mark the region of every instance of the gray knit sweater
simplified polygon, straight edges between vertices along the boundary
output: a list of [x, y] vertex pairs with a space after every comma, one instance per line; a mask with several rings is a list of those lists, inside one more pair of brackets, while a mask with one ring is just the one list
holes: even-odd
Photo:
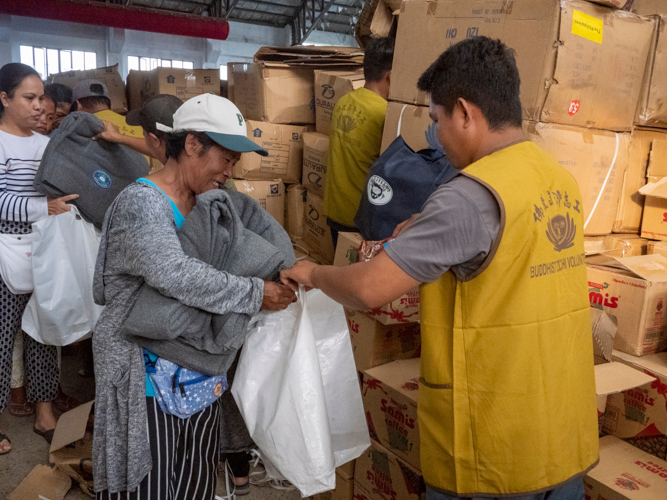
[[211, 266], [188, 256], [182, 250], [169, 201], [155, 188], [146, 184], [136, 183], [127, 187], [112, 204], [105, 219], [93, 286], [96, 303], [106, 306], [96, 326], [93, 341], [96, 382], [95, 417], [93, 452], [94, 483], [96, 491], [108, 489], [111, 493], [135, 490], [152, 466], [146, 426], [145, 369], [141, 348], [123, 338], [120, 329], [136, 298], [141, 285], [145, 282], [165, 295], [175, 298], [184, 304], [216, 314], [238, 313], [255, 314], [260, 310], [263, 297], [263, 280], [255, 278], [241, 278], [215, 269]]

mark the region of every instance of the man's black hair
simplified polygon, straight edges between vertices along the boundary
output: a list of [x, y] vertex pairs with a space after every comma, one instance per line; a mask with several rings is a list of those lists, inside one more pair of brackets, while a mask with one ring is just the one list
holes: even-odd
[[[85, 97], [78, 100], [82, 107], [87, 109], [92, 108], [98, 105], [106, 105], [110, 110], [111, 104], [110, 99], [104, 96], [88, 96], [90, 97]], [[77, 103], [75, 102], [72, 107], [72, 111], [77, 111], [78, 109]]]
[[392, 69], [394, 49], [394, 38], [383, 37], [385, 38], [374, 38], [366, 45], [363, 65], [364, 77], [367, 82], [378, 82], [382, 80], [387, 72]]
[[418, 81], [418, 89], [430, 93], [432, 102], [443, 107], [448, 116], [452, 113], [457, 100], [461, 98], [479, 107], [488, 123], [490, 130], [500, 130], [507, 126], [522, 127], [522, 111], [520, 97], [520, 79], [513, 50], [504, 45], [500, 40], [494, 40], [487, 37], [475, 37], [460, 42], [448, 48], [424, 73]]
[[204, 154], [213, 146], [217, 144], [205, 132], [189, 131], [179, 131], [167, 135], [166, 144], [166, 157], [178, 160], [185, 149], [186, 140], [188, 135], [192, 135], [202, 144], [202, 149], [199, 155], [200, 157]]
[[54, 84], [49, 84], [44, 87], [44, 91], [45, 95], [51, 98], [56, 104], [56, 106], [62, 103], [71, 104], [72, 98], [72, 89], [63, 84], [53, 83]]

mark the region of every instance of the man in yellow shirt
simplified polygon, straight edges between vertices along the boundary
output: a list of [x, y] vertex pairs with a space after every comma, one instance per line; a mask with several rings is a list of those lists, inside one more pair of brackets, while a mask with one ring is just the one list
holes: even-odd
[[[296, 288], [296, 283], [318, 288], [348, 308], [369, 310], [395, 300], [420, 284], [422, 351], [418, 409], [422, 474], [427, 485], [426, 500], [510, 498], [517, 500], [585, 500], [583, 477], [598, 461], [598, 434], [590, 311], [584, 255], [582, 197], [575, 180], [556, 160], [523, 136], [519, 74], [512, 50], [497, 40], [475, 36], [452, 46], [443, 53], [419, 79], [418, 88], [431, 94], [430, 117], [436, 122], [438, 138], [459, 175], [436, 189], [415, 217], [395, 229], [394, 238], [374, 259], [344, 267], [320, 266], [303, 260], [280, 274], [284, 283]], [[567, 262], [549, 272], [539, 272], [553, 262]]]
[[337, 102], [332, 115], [329, 143], [329, 156], [324, 197], [324, 211], [331, 229], [334, 245], [336, 245], [339, 231], [355, 231], [354, 218], [358, 209], [369, 169], [379, 156], [390, 84], [394, 45], [394, 40], [389, 38], [378, 38], [371, 41], [366, 47], [364, 61], [365, 86], [345, 95]]

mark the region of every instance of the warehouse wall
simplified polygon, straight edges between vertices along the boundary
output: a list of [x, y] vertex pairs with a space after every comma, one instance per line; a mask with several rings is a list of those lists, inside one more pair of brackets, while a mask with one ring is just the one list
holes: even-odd
[[[96, 51], [98, 67], [119, 63], [119, 71], [124, 78], [127, 73], [127, 56], [132, 55], [193, 61], [196, 68], [216, 68], [231, 61], [249, 61], [257, 50], [263, 45], [288, 46], [291, 40], [291, 32], [289, 26], [283, 29], [230, 22], [230, 35], [226, 41], [212, 40], [87, 25], [27, 17], [0, 15], [0, 66], [10, 62], [19, 62], [19, 45], [43, 46], [50, 48]], [[314, 31], [308, 42], [339, 45], [346, 44], [356, 44], [353, 37]]]

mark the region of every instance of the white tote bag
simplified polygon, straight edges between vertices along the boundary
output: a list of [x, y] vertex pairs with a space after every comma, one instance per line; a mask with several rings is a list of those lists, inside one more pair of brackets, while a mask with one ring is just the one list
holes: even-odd
[[306, 496], [333, 489], [335, 485], [335, 468], [360, 456], [370, 443], [348, 328], [342, 307], [319, 290], [306, 293], [301, 288], [298, 302], [279, 312], [261, 312], [251, 322], [232, 387], [232, 393], [253, 439], [261, 452], [282, 476], [293, 484]]
[[22, 327], [25, 332], [39, 342], [49, 345], [67, 345], [79, 340], [93, 330], [103, 308], [94, 303], [92, 285], [96, 258], [100, 243], [100, 239], [93, 225], [82, 218], [73, 205], [71, 211], [33, 223], [33, 232], [35, 236], [32, 247], [32, 262], [34, 285], [34, 291], [23, 316]]
[[0, 234], [0, 276], [9, 290], [15, 295], [26, 294], [32, 292], [34, 287], [33, 282], [31, 258], [32, 248], [32, 242], [34, 239], [34, 233], [21, 235], [13, 234]]

